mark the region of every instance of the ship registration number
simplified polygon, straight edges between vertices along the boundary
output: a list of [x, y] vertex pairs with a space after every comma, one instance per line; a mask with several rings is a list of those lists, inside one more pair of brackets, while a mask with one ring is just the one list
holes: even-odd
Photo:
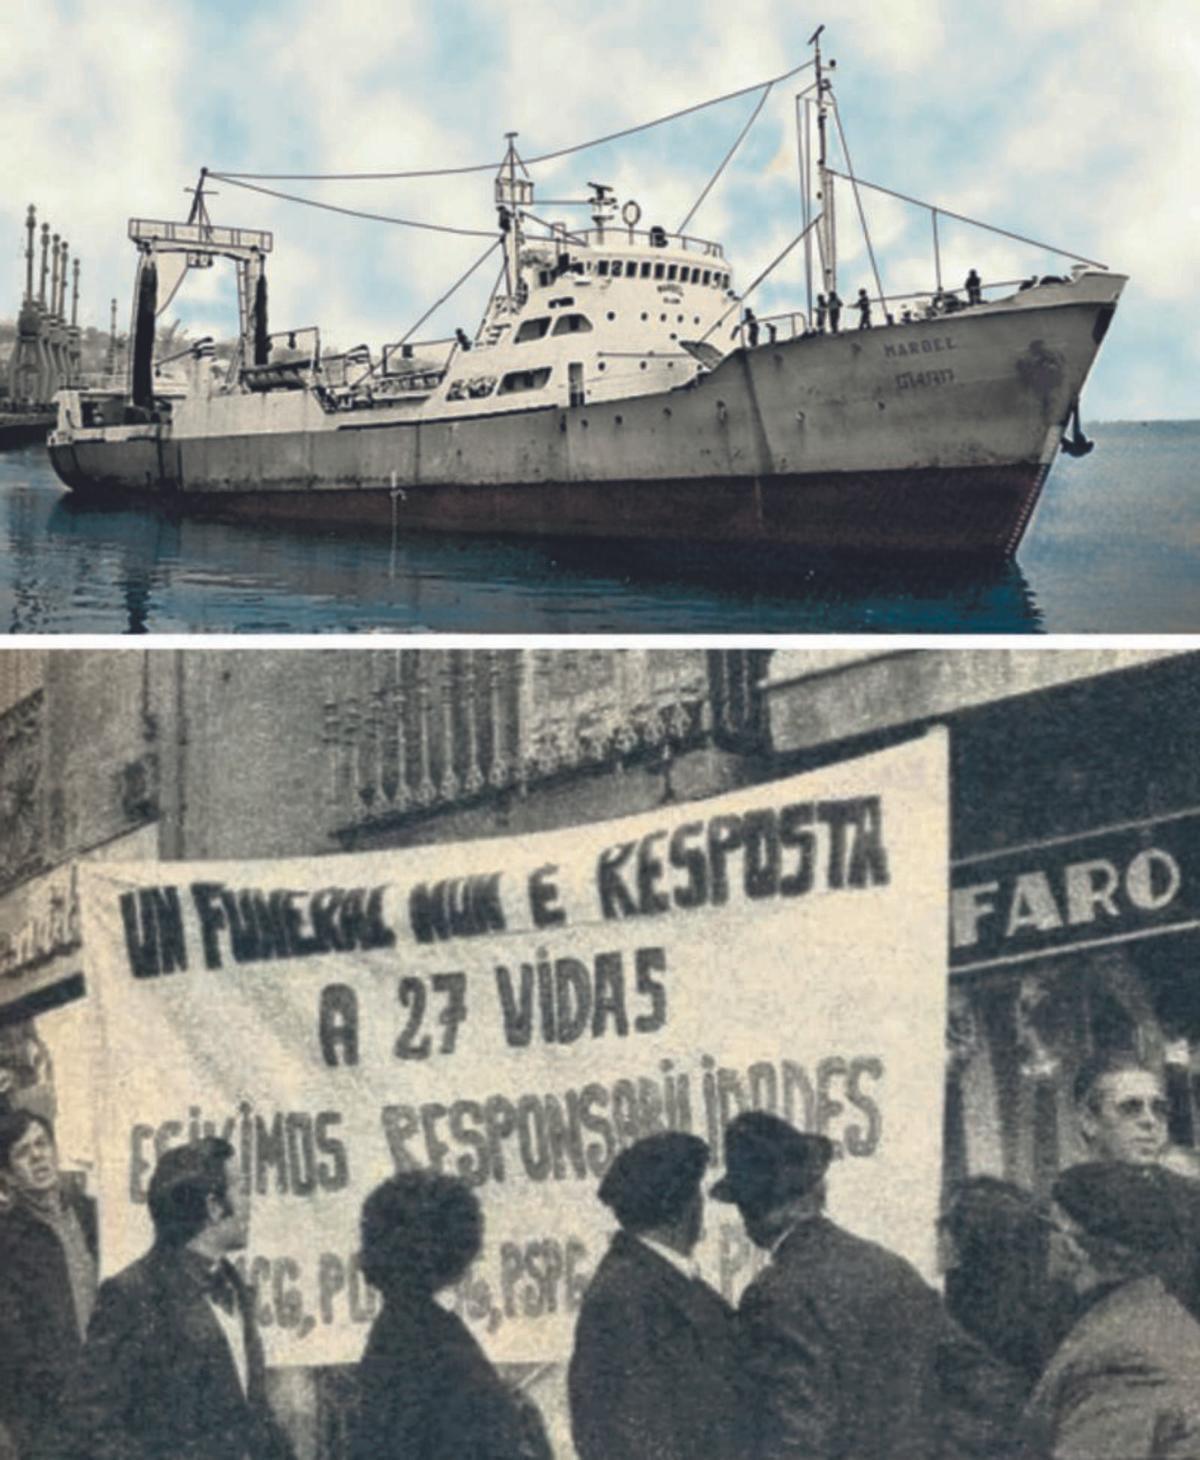
[[[896, 358], [914, 355], [927, 355], [946, 352], [957, 348], [954, 338], [950, 336], [944, 336], [883, 344], [884, 358]], [[954, 381], [956, 372], [951, 368], [899, 372], [895, 377], [895, 384], [898, 391], [927, 387], [948, 385]]]

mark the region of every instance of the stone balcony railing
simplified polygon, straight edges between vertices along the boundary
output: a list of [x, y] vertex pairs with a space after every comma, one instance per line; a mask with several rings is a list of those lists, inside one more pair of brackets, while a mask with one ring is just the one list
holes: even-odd
[[653, 757], [668, 758], [705, 743], [749, 751], [759, 748], [764, 731], [760, 682], [768, 655], [762, 651], [518, 650], [468, 650], [438, 652], [400, 650], [357, 653], [353, 682], [340, 673], [330, 682], [324, 704], [323, 740], [328, 771], [328, 792], [343, 830], [436, 812], [509, 791], [521, 794], [550, 779]]

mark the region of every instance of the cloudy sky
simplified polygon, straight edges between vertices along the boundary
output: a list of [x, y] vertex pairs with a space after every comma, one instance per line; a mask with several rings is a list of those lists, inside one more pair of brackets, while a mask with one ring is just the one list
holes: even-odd
[[[1200, 417], [1200, 85], [1200, 4], [1189, 0], [827, 0], [809, 6], [792, 0], [523, 0], [507, 5], [467, 0], [5, 0], [0, 15], [0, 317], [15, 314], [23, 279], [23, 212], [30, 201], [82, 257], [81, 321], [105, 326], [113, 294], [126, 323], [135, 255], [124, 234], [128, 216], [184, 217], [199, 167], [240, 172], [382, 171], [488, 163], [501, 157], [506, 129], [529, 156], [599, 136], [774, 76], [807, 59], [807, 35], [823, 21], [853, 163], [861, 177], [1103, 262], [1132, 279], [1084, 398], [1085, 419]], [[318, 212], [220, 183], [210, 205], [215, 222], [273, 229], [271, 328], [318, 323], [325, 339], [344, 346], [397, 339], [479, 254], [487, 241], [415, 231]], [[677, 227], [755, 105], [751, 94], [639, 137], [535, 168], [541, 198], [580, 198], [593, 178], [640, 202], [644, 220]], [[688, 230], [723, 241], [744, 286], [798, 229], [793, 99], [802, 76], [774, 88], [739, 155]], [[494, 226], [490, 175], [485, 172], [436, 180], [265, 184], [353, 208], [486, 230]], [[924, 287], [933, 279], [928, 214], [867, 193], [867, 216], [887, 291]], [[1069, 262], [969, 228], [942, 228], [946, 277], [957, 283], [973, 264], [989, 280], [1062, 270]], [[191, 277], [170, 309], [196, 334], [233, 332], [231, 277], [217, 268]], [[490, 263], [421, 332], [473, 329], [492, 277]], [[840, 199], [841, 294], [871, 281], [850, 197]], [[760, 314], [803, 303], [800, 249], [754, 299]], [[542, 215], [579, 219], [583, 210], [547, 206]]]

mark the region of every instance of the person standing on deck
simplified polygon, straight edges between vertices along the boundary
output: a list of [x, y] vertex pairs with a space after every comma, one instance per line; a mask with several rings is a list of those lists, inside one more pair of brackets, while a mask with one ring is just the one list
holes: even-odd
[[865, 288], [860, 288], [856, 302], [860, 317], [859, 322], [859, 329], [868, 329], [872, 328], [870, 299]]

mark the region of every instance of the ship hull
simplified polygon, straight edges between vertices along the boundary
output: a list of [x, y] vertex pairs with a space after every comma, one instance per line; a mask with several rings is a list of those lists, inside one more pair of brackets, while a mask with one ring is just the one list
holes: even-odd
[[482, 485], [425, 484], [392, 490], [368, 486], [320, 491], [256, 490], [176, 493], [148, 485], [139, 490], [130, 483], [148, 452], [107, 448], [102, 471], [88, 465], [89, 450], [58, 447], [52, 451], [60, 476], [87, 496], [139, 500], [228, 520], [285, 521], [404, 534], [431, 531], [477, 534], [786, 545], [830, 551], [962, 553], [1004, 558], [1012, 553], [1022, 520], [1032, 512], [1045, 472], [1037, 462], [1000, 467], [787, 475], [753, 479], [506, 483]]
[[81, 494], [150, 498], [175, 509], [265, 520], [368, 525], [399, 533], [427, 531], [779, 544], [823, 550], [902, 551], [1012, 556], [1029, 522], [1067, 422], [1107, 326], [1123, 280], [1108, 278], [1088, 296], [1073, 285], [1049, 286], [1042, 306], [993, 309], [833, 337], [812, 337], [735, 352], [687, 388], [621, 399], [445, 419], [366, 412], [328, 416], [309, 394], [191, 400], [173, 428], [55, 433], [50, 454], [62, 481]]

